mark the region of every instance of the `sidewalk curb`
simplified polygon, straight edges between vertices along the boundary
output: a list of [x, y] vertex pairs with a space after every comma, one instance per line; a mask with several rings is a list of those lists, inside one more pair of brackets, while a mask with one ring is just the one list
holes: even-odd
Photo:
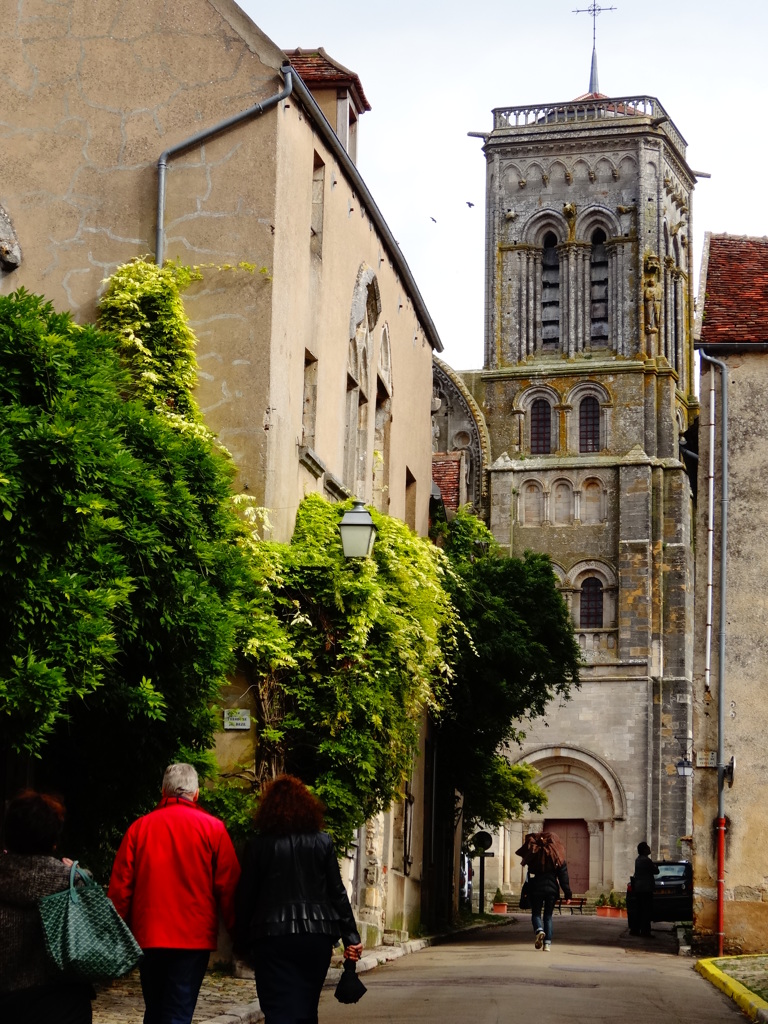
[[748, 1015], [752, 1020], [768, 1024], [768, 1003], [753, 993], [743, 985], [726, 974], [715, 965], [715, 959], [720, 962], [728, 957], [700, 959], [695, 965], [695, 970], [719, 989], [736, 1002], [740, 1009]]

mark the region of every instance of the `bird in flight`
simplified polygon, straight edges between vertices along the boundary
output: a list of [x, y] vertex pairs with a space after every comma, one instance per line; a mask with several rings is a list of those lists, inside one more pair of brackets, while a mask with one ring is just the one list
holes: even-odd
[[435, 223], [437, 223], [436, 219], [434, 217], [430, 217], [431, 220]]
[[472, 202], [468, 201], [467, 200], [466, 205], [470, 208], [474, 207], [475, 204]]

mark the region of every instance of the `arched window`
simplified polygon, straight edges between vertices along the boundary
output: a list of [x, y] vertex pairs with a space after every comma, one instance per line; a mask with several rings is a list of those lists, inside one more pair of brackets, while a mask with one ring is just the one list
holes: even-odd
[[523, 497], [523, 521], [525, 525], [541, 525], [543, 518], [543, 493], [541, 487], [535, 483], [528, 483], [525, 487]]
[[606, 248], [606, 234], [602, 229], [598, 229], [593, 232], [591, 239], [592, 247], [590, 257], [590, 334], [592, 343], [599, 345], [607, 344], [608, 334], [608, 256]]
[[579, 404], [579, 451], [583, 453], [596, 452], [600, 451], [600, 408], [598, 400], [592, 396], [586, 396]]
[[559, 269], [559, 255], [557, 251], [557, 238], [553, 232], [547, 232], [543, 240], [542, 269], [542, 349], [555, 351], [559, 347], [560, 331], [560, 316], [559, 293], [560, 276]]
[[532, 404], [530, 414], [530, 446], [531, 454], [549, 454], [551, 450], [551, 406], [545, 399], [536, 399]]
[[588, 577], [582, 582], [580, 600], [580, 619], [579, 626], [583, 629], [599, 629], [603, 627], [603, 584], [597, 577]]

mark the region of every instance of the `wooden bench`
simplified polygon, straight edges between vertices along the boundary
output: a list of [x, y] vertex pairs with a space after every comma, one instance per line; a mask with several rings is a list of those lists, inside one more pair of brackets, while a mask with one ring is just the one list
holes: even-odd
[[557, 900], [556, 904], [559, 914], [562, 914], [562, 907], [564, 906], [570, 909], [571, 917], [574, 913], [574, 909], [578, 908], [579, 913], [583, 915], [583, 908], [587, 901], [587, 897], [575, 895], [569, 900], [562, 898]]

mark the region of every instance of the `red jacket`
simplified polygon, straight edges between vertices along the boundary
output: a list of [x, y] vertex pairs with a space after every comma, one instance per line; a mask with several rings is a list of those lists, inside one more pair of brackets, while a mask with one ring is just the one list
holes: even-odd
[[237, 857], [223, 822], [186, 798], [163, 798], [156, 809], [135, 821], [126, 832], [113, 865], [108, 893], [118, 912], [128, 923], [141, 948], [217, 949], [218, 911], [229, 931], [234, 927], [234, 893], [241, 873]]

